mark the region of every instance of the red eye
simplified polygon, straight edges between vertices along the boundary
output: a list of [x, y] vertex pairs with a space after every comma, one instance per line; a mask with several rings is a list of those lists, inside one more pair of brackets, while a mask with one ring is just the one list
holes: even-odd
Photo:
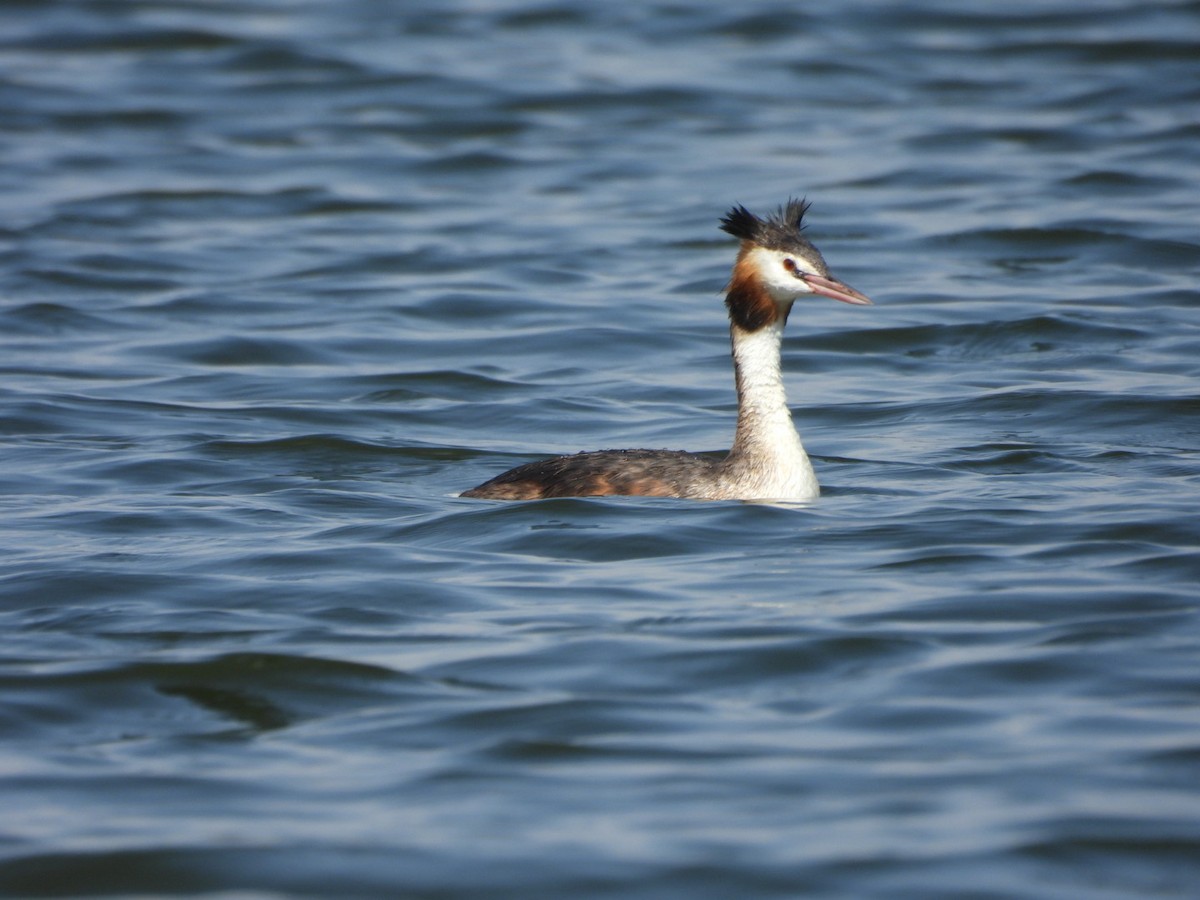
[[782, 263], [783, 266], [787, 271], [795, 273], [796, 269], [796, 264], [794, 260], [790, 258], [785, 258]]

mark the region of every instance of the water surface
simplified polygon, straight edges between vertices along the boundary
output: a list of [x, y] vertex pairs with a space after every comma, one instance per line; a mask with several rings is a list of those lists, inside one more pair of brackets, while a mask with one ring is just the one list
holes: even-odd
[[[821, 12], [782, 4], [514, 2], [172, 3], [9, 3], [0, 14], [0, 588], [0, 893], [17, 896], [742, 897], [1191, 897], [1200, 878], [1200, 432], [1197, 204], [1200, 7], [1194, 2], [845, 3]], [[786, 382], [825, 494], [809, 508], [624, 498], [501, 504], [459, 499], [456, 493], [524, 460], [600, 447], [725, 448], [736, 415], [721, 293], [734, 247], [716, 221], [735, 202], [763, 212], [794, 194], [813, 201], [808, 232], [838, 275], [877, 300], [865, 310], [818, 300], [795, 308], [785, 343]]]

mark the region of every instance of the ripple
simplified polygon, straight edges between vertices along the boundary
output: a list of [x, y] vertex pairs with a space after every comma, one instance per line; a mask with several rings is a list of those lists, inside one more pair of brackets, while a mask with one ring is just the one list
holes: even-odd
[[277, 339], [234, 337], [223, 337], [204, 341], [145, 348], [146, 352], [172, 359], [180, 359], [208, 366], [297, 366], [326, 365], [332, 362], [332, 357], [300, 342]]
[[61, 303], [39, 302], [16, 306], [0, 312], [0, 323], [13, 334], [48, 336], [76, 333], [104, 332], [120, 327], [114, 319], [94, 315]]

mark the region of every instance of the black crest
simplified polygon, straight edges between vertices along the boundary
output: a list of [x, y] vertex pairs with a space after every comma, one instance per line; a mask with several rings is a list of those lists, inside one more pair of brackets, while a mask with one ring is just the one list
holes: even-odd
[[769, 249], [786, 250], [811, 245], [802, 235], [803, 217], [811, 205], [802, 199], [789, 199], [787, 203], [766, 219], [761, 219], [741, 205], [734, 206], [721, 220], [721, 229], [736, 237]]

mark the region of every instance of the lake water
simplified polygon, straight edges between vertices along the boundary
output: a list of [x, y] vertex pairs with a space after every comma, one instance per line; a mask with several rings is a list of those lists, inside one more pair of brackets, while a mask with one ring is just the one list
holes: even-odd
[[[0, 11], [0, 895], [33, 897], [830, 898], [1195, 897], [1200, 875], [1200, 11], [1197, 1], [778, 3], [224, 0], [25, 1]], [[817, 299], [794, 310], [783, 352], [792, 408], [825, 489], [812, 507], [611, 498], [504, 504], [460, 499], [457, 492], [539, 456], [610, 447], [727, 448], [736, 412], [721, 291], [735, 247], [716, 222], [736, 202], [762, 212], [801, 194], [813, 202], [808, 231], [835, 273], [877, 301], [867, 309]]]

